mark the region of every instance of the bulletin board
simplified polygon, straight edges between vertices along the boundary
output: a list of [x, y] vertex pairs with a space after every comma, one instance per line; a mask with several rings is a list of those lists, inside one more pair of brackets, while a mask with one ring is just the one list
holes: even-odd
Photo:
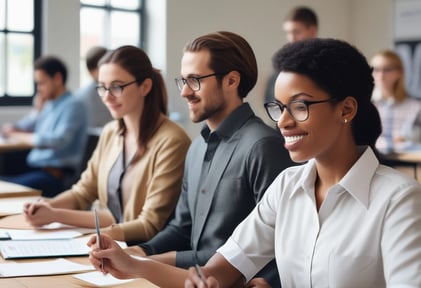
[[404, 64], [405, 70], [406, 87], [407, 87], [409, 95], [421, 99], [421, 0], [395, 0], [394, 7], [394, 38], [395, 50], [401, 57]]

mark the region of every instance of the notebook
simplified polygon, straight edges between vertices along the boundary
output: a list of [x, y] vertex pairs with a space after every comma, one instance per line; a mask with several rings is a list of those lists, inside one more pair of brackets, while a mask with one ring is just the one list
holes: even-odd
[[76, 239], [67, 239], [45, 240], [8, 240], [0, 242], [0, 252], [4, 259], [13, 259], [36, 258], [63, 257], [78, 256], [88, 256], [90, 249], [86, 244], [86, 239], [82, 238], [78, 238]]

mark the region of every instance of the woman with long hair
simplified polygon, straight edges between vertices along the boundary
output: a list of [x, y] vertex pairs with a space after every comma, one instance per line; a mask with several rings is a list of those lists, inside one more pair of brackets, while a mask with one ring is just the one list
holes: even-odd
[[129, 242], [148, 240], [163, 228], [175, 208], [180, 193], [184, 162], [190, 140], [184, 130], [167, 118], [167, 94], [162, 75], [154, 68], [145, 52], [135, 46], [123, 46], [105, 54], [99, 63], [99, 72], [97, 92], [115, 120], [107, 124], [104, 128], [95, 151], [80, 179], [71, 189], [60, 194], [56, 197], [35, 203], [26, 203], [24, 209], [26, 219], [32, 226], [39, 226], [53, 222], [59, 222], [80, 227], [96, 227], [92, 212], [87, 209], [99, 199], [98, 215], [103, 232], [115, 239]]

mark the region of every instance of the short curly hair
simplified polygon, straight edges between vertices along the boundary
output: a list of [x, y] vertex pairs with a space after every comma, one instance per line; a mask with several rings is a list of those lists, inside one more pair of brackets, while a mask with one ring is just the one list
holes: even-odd
[[313, 38], [293, 43], [288, 43], [275, 54], [272, 59], [274, 66], [278, 72], [282, 71], [295, 73], [303, 75], [309, 78], [321, 89], [334, 98], [340, 101], [344, 99], [348, 96], [354, 97], [358, 104], [358, 110], [352, 125], [354, 138], [357, 145], [369, 145], [374, 149], [375, 143], [381, 132], [381, 123], [378, 111], [372, 103], [371, 98], [374, 85], [372, 74], [372, 69], [363, 55], [357, 48], [342, 40], [332, 39]]

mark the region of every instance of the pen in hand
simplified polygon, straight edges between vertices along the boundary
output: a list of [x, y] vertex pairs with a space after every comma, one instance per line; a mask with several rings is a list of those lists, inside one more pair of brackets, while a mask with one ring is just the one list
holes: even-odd
[[195, 264], [195, 268], [196, 272], [197, 273], [199, 277], [201, 282], [206, 286], [205, 277], [199, 265], [197, 264]]
[[[97, 211], [98, 210], [94, 209], [95, 223], [97, 238], [98, 246], [101, 250], [102, 248], [101, 244], [100, 229], [99, 222], [98, 218]], [[100, 263], [101, 271], [103, 271], [104, 266], [103, 259], [101, 259], [101, 265]]]

